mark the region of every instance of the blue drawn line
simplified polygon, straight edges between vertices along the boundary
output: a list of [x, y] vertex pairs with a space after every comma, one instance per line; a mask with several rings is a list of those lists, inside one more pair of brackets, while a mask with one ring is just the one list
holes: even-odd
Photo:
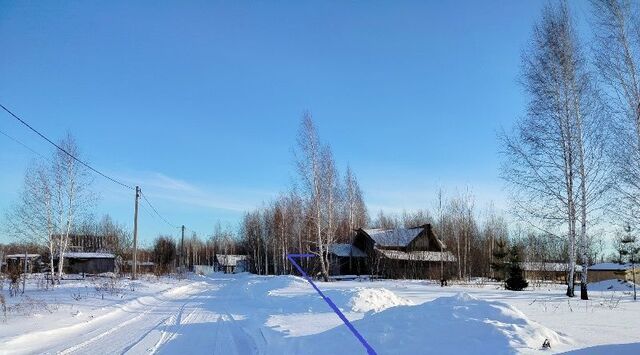
[[292, 258], [313, 257], [317, 255], [311, 254], [288, 254], [287, 257], [289, 260], [303, 276], [313, 287], [328, 304], [339, 317], [351, 331], [362, 344], [366, 349], [368, 354], [373, 355], [378, 355], [375, 351], [367, 342], [364, 338], [356, 329], [333, 302], [330, 298], [324, 295], [322, 291], [318, 288], [312, 280], [296, 261]]

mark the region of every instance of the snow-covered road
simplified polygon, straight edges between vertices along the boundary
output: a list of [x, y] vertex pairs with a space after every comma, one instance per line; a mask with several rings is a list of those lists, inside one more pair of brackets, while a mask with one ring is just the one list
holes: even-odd
[[85, 321], [54, 329], [31, 332], [4, 339], [0, 347], [0, 353], [48, 353], [71, 354], [102, 353], [116, 354], [181, 353], [188, 349], [191, 354], [203, 353], [230, 354], [248, 354], [258, 352], [251, 336], [247, 335], [235, 319], [243, 317], [229, 313], [227, 306], [237, 292], [233, 292], [237, 280], [233, 278], [214, 279], [206, 278], [200, 281], [165, 291], [155, 296], [144, 296], [125, 303], [99, 316], [91, 316]]
[[[23, 316], [14, 309], [7, 322], [0, 325], [0, 354], [154, 354], [296, 354], [359, 353], [363, 348], [326, 304], [303, 279], [290, 276], [265, 277], [245, 274], [235, 275], [214, 274], [207, 277], [193, 275], [191, 279], [150, 278], [138, 281], [121, 280], [118, 293], [105, 294], [97, 291], [101, 280], [69, 282], [49, 291], [34, 289], [25, 296], [10, 299], [12, 306], [22, 305]], [[613, 344], [636, 343], [629, 345], [613, 345], [622, 353], [635, 353], [640, 349], [638, 332], [640, 304], [633, 303], [625, 293], [595, 292], [589, 304], [564, 298], [560, 284], [525, 292], [508, 292], [491, 285], [438, 287], [424, 281], [389, 280], [372, 282], [345, 281], [319, 284], [324, 291], [342, 310], [380, 354], [431, 353], [439, 353], [537, 353], [544, 339], [551, 339], [554, 352], [585, 348], [587, 353], [599, 350], [607, 354]]]

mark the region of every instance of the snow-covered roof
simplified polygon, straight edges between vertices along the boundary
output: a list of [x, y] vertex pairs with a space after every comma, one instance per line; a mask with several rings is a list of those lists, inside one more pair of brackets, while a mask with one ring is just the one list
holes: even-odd
[[408, 228], [386, 229], [363, 229], [364, 232], [380, 246], [405, 246], [418, 236], [425, 228], [420, 227]]
[[633, 267], [631, 266], [633, 265], [629, 264], [607, 263], [598, 263], [600, 264], [595, 264], [589, 267], [588, 270], [601, 271], [622, 271], [629, 270]]
[[357, 257], [366, 257], [366, 255], [363, 251], [356, 247], [350, 244], [344, 244], [336, 243], [328, 245], [328, 252], [337, 256], [342, 257], [350, 257], [348, 256]]
[[[569, 267], [568, 263], [548, 262], [522, 262], [521, 265], [522, 269], [526, 271], [553, 271], [555, 272], [568, 271]], [[575, 272], [582, 272], [582, 265], [575, 265]]]
[[[16, 259], [25, 258], [25, 254], [8, 254], [10, 255], [6, 255], [5, 258], [10, 259]], [[33, 259], [31, 258], [37, 258], [41, 256], [38, 254], [27, 254], [27, 258]]]
[[232, 255], [216, 254], [217, 259], [219, 264], [223, 266], [236, 266], [239, 261], [243, 261], [247, 259], [246, 255]]
[[392, 250], [378, 249], [379, 252], [386, 257], [392, 259], [406, 260], [429, 261], [439, 261], [442, 259], [443, 261], [452, 262], [456, 261], [455, 256], [449, 251], [442, 252], [436, 251], [417, 251], [407, 252]]
[[80, 259], [101, 258], [115, 258], [114, 254], [109, 253], [87, 252], [65, 252], [67, 253], [63, 253], [64, 258], [76, 258]]

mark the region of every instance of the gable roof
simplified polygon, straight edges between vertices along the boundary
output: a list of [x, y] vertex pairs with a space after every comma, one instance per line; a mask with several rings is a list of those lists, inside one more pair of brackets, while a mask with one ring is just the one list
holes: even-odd
[[422, 232], [424, 231], [424, 227], [416, 227], [414, 228], [381, 229], [362, 229], [362, 231], [368, 235], [375, 243], [381, 246], [406, 246]]
[[339, 257], [366, 257], [366, 255], [363, 251], [356, 247], [350, 244], [345, 244], [336, 243], [328, 245], [328, 252], [335, 255]]

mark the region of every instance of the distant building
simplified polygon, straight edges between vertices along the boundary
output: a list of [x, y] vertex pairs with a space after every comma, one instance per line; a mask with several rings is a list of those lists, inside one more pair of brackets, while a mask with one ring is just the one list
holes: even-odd
[[[612, 279], [617, 279], [629, 281], [633, 281], [632, 264], [604, 263], [600, 263], [590, 266], [588, 269], [588, 276], [589, 282], [595, 282]], [[635, 271], [635, 279], [637, 283], [640, 279], [640, 270], [636, 264]]]
[[367, 267], [370, 274], [376, 275], [387, 278], [406, 278], [439, 279], [441, 274], [441, 264], [445, 272], [445, 279], [450, 263], [457, 261], [455, 257], [451, 252], [446, 250], [446, 245], [438, 239], [433, 231], [431, 224], [427, 224], [413, 228], [381, 229], [358, 229], [352, 245], [367, 254]]
[[[525, 279], [530, 280], [549, 281], [566, 283], [568, 281], [569, 265], [568, 263], [551, 262], [524, 262], [521, 265]], [[575, 281], [579, 280], [582, 270], [582, 266], [576, 264], [575, 269]]]
[[217, 271], [221, 271], [225, 273], [230, 273], [245, 272], [247, 269], [247, 255], [232, 255], [216, 254], [214, 262]]
[[[68, 274], [97, 274], [110, 272], [114, 273], [118, 272], [115, 254], [108, 253], [90, 252], [68, 252], [63, 254], [64, 260], [64, 267], [63, 271]], [[57, 267], [59, 262], [58, 258], [54, 259]]]
[[26, 259], [27, 267], [27, 273], [33, 273], [40, 272], [43, 268], [44, 263], [40, 254], [10, 254], [9, 255], [5, 255], [4, 260], [2, 272], [7, 272], [11, 269], [17, 269], [20, 273], [24, 272], [24, 264]]
[[330, 244], [328, 247], [329, 273], [331, 275], [359, 275], [365, 271], [366, 255], [363, 251], [350, 244]]

